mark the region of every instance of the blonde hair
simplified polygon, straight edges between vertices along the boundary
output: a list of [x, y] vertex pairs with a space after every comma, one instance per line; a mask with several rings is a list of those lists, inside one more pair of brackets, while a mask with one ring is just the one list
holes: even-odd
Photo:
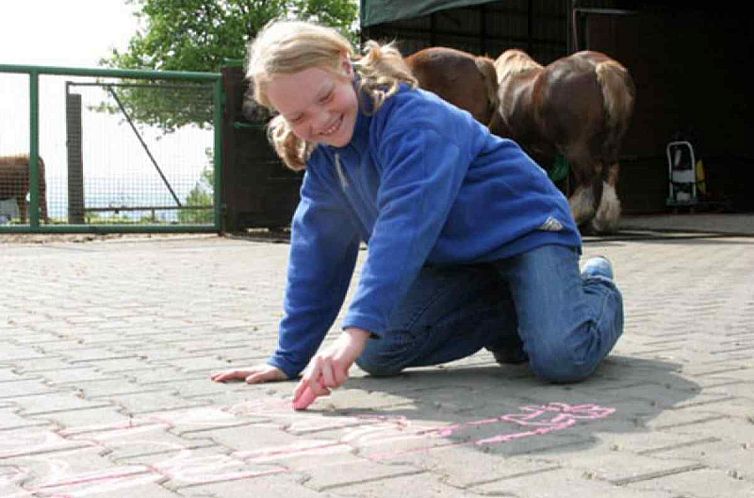
[[[253, 86], [254, 99], [263, 106], [274, 109], [267, 96], [267, 86], [275, 75], [295, 73], [315, 66], [341, 76], [340, 62], [344, 56], [353, 61], [354, 68], [360, 76], [358, 90], [371, 98], [371, 112], [376, 112], [387, 99], [398, 91], [400, 82], [406, 83], [413, 87], [417, 87], [417, 82], [406, 65], [400, 52], [391, 44], [381, 45], [371, 40], [365, 43], [364, 56], [356, 57], [351, 43], [334, 29], [309, 22], [295, 21], [274, 21], [267, 24], [249, 45], [246, 77]], [[303, 140], [296, 136], [288, 123], [282, 116], [278, 115], [271, 120], [268, 126], [268, 136], [278, 155], [289, 168], [298, 171], [304, 169], [307, 161], [316, 144]]]

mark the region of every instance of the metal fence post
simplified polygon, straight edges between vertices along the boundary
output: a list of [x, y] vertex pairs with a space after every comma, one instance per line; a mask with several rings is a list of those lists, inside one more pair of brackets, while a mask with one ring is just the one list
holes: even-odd
[[30, 227], [34, 230], [39, 229], [39, 181], [40, 177], [39, 172], [39, 72], [35, 70], [29, 71], [30, 107], [30, 145], [29, 166], [30, 170], [29, 187], [29, 193], [30, 197], [28, 213]]
[[223, 137], [222, 133], [223, 123], [224, 100], [223, 83], [222, 78], [217, 78], [214, 83], [213, 111], [214, 145], [213, 165], [214, 171], [213, 199], [214, 205], [214, 227], [219, 233], [222, 229], [222, 216], [223, 212], [222, 199], [222, 165]]

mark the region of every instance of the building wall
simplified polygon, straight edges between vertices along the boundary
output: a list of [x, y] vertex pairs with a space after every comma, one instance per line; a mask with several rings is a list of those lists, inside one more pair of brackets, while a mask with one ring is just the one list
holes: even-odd
[[[622, 149], [621, 162], [623, 166], [619, 186], [625, 213], [661, 212], [667, 209], [668, 175], [665, 145], [679, 135], [691, 141], [707, 168], [709, 201], [722, 204], [737, 211], [754, 211], [754, 197], [749, 193], [754, 183], [754, 156], [750, 137], [754, 136], [754, 90], [743, 72], [754, 49], [754, 20], [731, 9], [700, 2], [605, 0], [506, 0], [473, 7], [443, 11], [428, 16], [365, 28], [363, 37], [381, 40], [395, 40], [405, 56], [427, 46], [448, 46], [495, 58], [507, 48], [523, 48], [540, 63], [546, 64], [577, 49], [590, 49], [603, 51], [627, 67], [637, 83], [636, 110]], [[574, 35], [574, 10], [579, 21]]]
[[396, 40], [403, 54], [408, 55], [420, 49], [431, 46], [448, 46], [478, 54], [484, 54], [495, 58], [508, 48], [522, 48], [542, 62], [549, 62], [567, 53], [569, 24], [569, 0], [508, 0], [439, 12], [428, 16], [380, 25], [363, 29], [362, 37], [383, 41]]

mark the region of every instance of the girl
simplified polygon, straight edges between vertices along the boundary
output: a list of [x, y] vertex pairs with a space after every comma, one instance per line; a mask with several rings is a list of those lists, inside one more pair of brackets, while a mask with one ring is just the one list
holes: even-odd
[[[552, 382], [576, 381], [589, 376], [618, 340], [623, 328], [622, 296], [614, 283], [611, 265], [604, 257], [593, 258], [579, 273], [580, 237], [564, 196], [516, 143], [492, 135], [469, 114], [418, 88], [397, 49], [368, 41], [365, 55], [354, 62], [352, 45], [333, 29], [305, 22], [277, 21], [266, 26], [250, 46], [247, 77], [253, 82], [255, 100], [279, 113], [270, 123], [269, 134], [277, 153], [291, 169], [305, 169], [300, 202], [293, 218], [287, 284], [277, 349], [265, 364], [214, 373], [213, 381], [241, 379], [251, 383], [292, 379], [305, 372], [294, 394], [294, 401], [310, 388], [313, 395], [325, 395], [345, 382], [353, 362], [372, 375], [392, 375], [407, 367], [433, 365], [462, 358], [486, 348], [501, 362], [527, 362], [537, 376]], [[345, 299], [361, 242], [367, 242], [368, 250], [355, 293], [342, 324], [343, 332], [328, 348], [316, 353]]]

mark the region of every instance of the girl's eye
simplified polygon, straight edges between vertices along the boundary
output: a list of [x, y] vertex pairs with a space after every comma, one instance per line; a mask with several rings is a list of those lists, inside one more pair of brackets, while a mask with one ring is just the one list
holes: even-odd
[[293, 118], [289, 118], [288, 121], [291, 123], [296, 123], [301, 122], [302, 118], [303, 120], [302, 116], [297, 116]]
[[335, 92], [331, 91], [324, 96], [320, 99], [320, 103], [326, 103], [332, 100], [334, 93]]

